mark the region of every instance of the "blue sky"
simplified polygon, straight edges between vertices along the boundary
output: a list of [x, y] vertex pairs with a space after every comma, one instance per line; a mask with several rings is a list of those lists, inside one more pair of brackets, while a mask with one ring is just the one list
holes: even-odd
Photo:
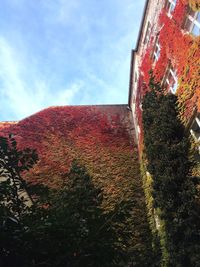
[[0, 19], [0, 121], [19, 120], [49, 106], [64, 105], [101, 104], [116, 104], [127, 103], [128, 93], [131, 48], [135, 48], [145, 0], [39, 0], [1, 0]]

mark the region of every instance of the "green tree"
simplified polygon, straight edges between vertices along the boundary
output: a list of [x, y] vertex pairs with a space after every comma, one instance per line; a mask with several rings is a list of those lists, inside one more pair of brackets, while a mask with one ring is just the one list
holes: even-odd
[[[1, 203], [0, 207], [1, 239], [1, 249], [0, 260], [1, 266], [6, 267], [18, 266], [22, 267], [29, 266], [68, 266], [72, 267], [85, 266], [106, 266], [119, 266], [120, 251], [117, 250], [116, 241], [116, 235], [110, 226], [109, 221], [110, 215], [104, 213], [100, 206], [102, 202], [102, 191], [94, 187], [90, 176], [84, 167], [80, 166], [74, 161], [69, 173], [65, 175], [62, 189], [49, 189], [41, 185], [25, 185], [33, 202], [32, 206], [27, 206], [26, 199], [20, 198], [17, 192], [13, 195], [13, 188], [12, 179], [7, 178], [1, 184]], [[24, 182], [20, 176], [20, 181]], [[15, 209], [17, 199], [17, 209]]]
[[18, 149], [16, 140], [10, 135], [9, 138], [4, 137], [0, 137], [0, 260], [1, 266], [10, 266], [12, 262], [15, 262], [15, 266], [21, 266], [18, 263], [18, 251], [20, 250], [22, 243], [22, 235], [25, 230], [22, 222], [25, 215], [28, 211], [31, 204], [32, 206], [32, 199], [28, 191], [26, 183], [21, 176], [21, 173], [26, 170], [27, 171], [36, 163], [38, 159], [36, 151], [28, 148], [21, 150]]
[[161, 219], [165, 221], [166, 241], [167, 250], [169, 255], [169, 260], [166, 266], [200, 266], [199, 250], [200, 246], [199, 232], [200, 228], [199, 221], [199, 210], [197, 200], [197, 189], [194, 180], [190, 175], [192, 164], [189, 158], [189, 153], [190, 145], [188, 140], [185, 136], [184, 128], [178, 117], [177, 99], [175, 95], [163, 93], [159, 83], [155, 83], [152, 76], [150, 83], [151, 91], [144, 96], [143, 105], [143, 117], [144, 137], [145, 149], [147, 160], [148, 169], [153, 177], [153, 187], [154, 207], [161, 209]]
[[[141, 201], [142, 190], [138, 192], [131, 180], [127, 188], [126, 197], [110, 211], [106, 211], [102, 209], [103, 194], [102, 190], [95, 187], [92, 181], [92, 177], [88, 173], [85, 167], [81, 166], [75, 161], [73, 162], [69, 173], [63, 175], [63, 184], [61, 188], [51, 189], [39, 184], [34, 185], [26, 183], [21, 176], [22, 170], [28, 170], [37, 159], [35, 151], [27, 150], [18, 151], [16, 141], [12, 138], [8, 140], [3, 137], [1, 146], [4, 152], [1, 156], [4, 163], [1, 170], [6, 179], [1, 182], [0, 193], [0, 226], [2, 231], [0, 233], [1, 242], [0, 247], [0, 265], [4, 267], [29, 267], [44, 266], [64, 267], [94, 266], [98, 267], [127, 266], [131, 261], [134, 266], [150, 266], [151, 252], [149, 232], [145, 219], [137, 216], [139, 210], [143, 208]], [[13, 178], [17, 183], [13, 188]], [[24, 197], [24, 191], [28, 194]], [[9, 157], [9, 165], [7, 162]], [[31, 205], [26, 205], [31, 202]]]
[[[43, 250], [44, 254], [44, 241], [48, 242], [46, 256], [46, 263], [50, 266], [69, 266], [73, 267], [84, 266], [116, 266], [118, 257], [120, 253], [115, 249], [115, 241], [116, 237], [114, 233], [107, 222], [108, 217], [100, 207], [102, 200], [102, 191], [94, 187], [90, 176], [84, 167], [78, 165], [76, 161], [74, 161], [70, 171], [66, 176], [64, 180], [63, 188], [53, 193], [49, 199], [49, 206], [47, 215], [44, 221], [45, 227], [39, 235], [39, 236], [44, 235], [44, 240], [41, 239], [41, 248], [38, 250]], [[37, 257], [39, 253], [37, 248], [34, 255]]]

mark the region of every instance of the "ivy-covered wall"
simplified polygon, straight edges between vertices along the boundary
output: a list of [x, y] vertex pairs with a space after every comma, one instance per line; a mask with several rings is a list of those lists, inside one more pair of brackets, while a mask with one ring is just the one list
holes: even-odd
[[[179, 168], [176, 166], [170, 174], [167, 164], [169, 160], [168, 154], [171, 148], [167, 146], [163, 159], [161, 159], [161, 151], [164, 145], [171, 140], [166, 140], [161, 144], [161, 137], [162, 133], [166, 134], [169, 129], [177, 133], [173, 127], [174, 119], [170, 120], [170, 113], [173, 109], [178, 110], [177, 114], [184, 126], [181, 133], [188, 136], [193, 125], [194, 119], [200, 113], [200, 36], [196, 36], [186, 31], [185, 24], [190, 8], [194, 11], [200, 11], [200, 0], [180, 0], [174, 1], [164, 0], [160, 1], [148, 0], [138, 44], [131, 63], [131, 76], [130, 89], [132, 90], [130, 94], [130, 103], [135, 111], [133, 115], [138, 127], [138, 142], [139, 152], [148, 212], [148, 216], [152, 232], [155, 238], [154, 245], [158, 245], [161, 249], [162, 266], [179, 266], [178, 263], [173, 264], [167, 262], [171, 260], [173, 253], [169, 252], [166, 244], [166, 238], [171, 234], [169, 229], [165, 228], [166, 222], [161, 215], [163, 208], [161, 205], [155, 205], [155, 200], [160, 194], [155, 186], [162, 187], [162, 193], [166, 190], [167, 194], [171, 194], [175, 188], [172, 182], [173, 175], [177, 175]], [[173, 71], [174, 76], [178, 78], [178, 86], [173, 88], [177, 97], [177, 104], [174, 102], [173, 108], [167, 111], [167, 104], [164, 110], [164, 105], [159, 107], [154, 103], [149, 99], [148, 105], [152, 108], [154, 104], [155, 110], [151, 110], [151, 115], [149, 110], [145, 112], [149, 116], [146, 120], [147, 127], [145, 133], [143, 128], [145, 106], [144, 103], [145, 96], [152, 88], [152, 83], [161, 90], [166, 98], [172, 93], [169, 89], [170, 86], [176, 85], [176, 83], [166, 86], [166, 78], [170, 69]], [[199, 165], [195, 162], [200, 159], [198, 155], [199, 143], [195, 141], [192, 145], [193, 149], [196, 153], [194, 159], [195, 164], [191, 168], [189, 175], [199, 177]], [[154, 168], [158, 173], [153, 172], [148, 165], [151, 159], [147, 151], [150, 146], [152, 157], [155, 156], [158, 164], [159, 160], [163, 165], [163, 169], [158, 165]], [[181, 149], [174, 149], [177, 159], [172, 160], [173, 164], [181, 158], [178, 154]], [[165, 171], [169, 184], [171, 189], [163, 185], [165, 179], [164, 175]], [[153, 137], [152, 128], [154, 132], [155, 143], [152, 143], [152, 139], [147, 139], [147, 135]], [[156, 179], [160, 176], [162, 176], [161, 180], [156, 184]], [[155, 116], [155, 126], [150, 118]], [[184, 184], [184, 175], [182, 175], [181, 183]], [[161, 114], [161, 110], [163, 112], [159, 123], [158, 118]], [[175, 241], [175, 248], [178, 249], [178, 245]], [[156, 151], [156, 145], [160, 146]], [[193, 204], [191, 210], [195, 210]], [[183, 203], [188, 203], [188, 201], [183, 201]], [[186, 245], [186, 250], [190, 247]], [[178, 211], [173, 213], [177, 215]], [[184, 263], [188, 266], [194, 266]], [[193, 225], [192, 229], [196, 228]], [[192, 185], [190, 189], [192, 192]], [[147, 140], [145, 144], [144, 140]]]
[[195, 36], [186, 32], [184, 29], [184, 21], [187, 15], [188, 7], [190, 7], [195, 11], [200, 10], [200, 5], [198, 0], [177, 0], [175, 8], [170, 17], [164, 7], [163, 8], [160, 14], [158, 23], [160, 30], [158, 33], [158, 41], [160, 45], [160, 55], [157, 61], [153, 62], [152, 54], [155, 46], [155, 35], [151, 40], [142, 60], [140, 68], [140, 72], [142, 75], [143, 82], [146, 84], [139, 88], [141, 96], [143, 95], [149, 82], [149, 71], [153, 69], [153, 74], [158, 82], [162, 82], [167, 66], [171, 63], [177, 74], [178, 80], [178, 87], [176, 92], [178, 99], [181, 120], [186, 126], [194, 112], [194, 110], [200, 112], [200, 40], [200, 36]]
[[15, 124], [3, 126], [0, 131], [0, 135], [6, 136], [12, 132], [20, 148], [29, 147], [37, 150], [39, 157], [39, 161], [32, 170], [25, 174], [26, 179], [34, 183], [43, 183], [55, 188], [60, 185], [64, 174], [69, 171], [70, 166], [73, 159], [77, 159], [80, 163], [85, 165], [90, 174], [92, 175], [94, 184], [103, 189], [104, 195], [103, 207], [106, 210], [113, 210], [119, 205], [128, 201], [132, 203], [129, 209], [131, 214], [128, 223], [122, 220], [121, 223], [126, 225], [126, 231], [132, 251], [144, 260], [146, 254], [150, 254], [151, 246], [150, 235], [145, 206], [145, 201], [139, 167], [137, 147], [134, 141], [134, 133], [133, 124], [131, 120], [131, 111], [127, 109], [127, 105], [109, 106], [75, 106], [53, 107], [46, 109], [31, 116]]
[[81, 163], [85, 164], [100, 186], [104, 186], [106, 192], [118, 198], [119, 189], [123, 188], [122, 184], [125, 182], [124, 177], [130, 174], [132, 169], [135, 167], [136, 175], [138, 175], [137, 156], [137, 151], [133, 140], [134, 136], [130, 137], [129, 112], [125, 106], [109, 106], [111, 107], [83, 106], [69, 107], [52, 107], [42, 111], [13, 125], [5, 127], [5, 123], [0, 125], [4, 127], [1, 131], [1, 135], [7, 135], [12, 132], [20, 147], [29, 147], [37, 149], [40, 159], [38, 163], [29, 174], [26, 174], [27, 179], [36, 182], [44, 182], [51, 186], [58, 186], [62, 178], [62, 174], [68, 172], [72, 159], [78, 159]]

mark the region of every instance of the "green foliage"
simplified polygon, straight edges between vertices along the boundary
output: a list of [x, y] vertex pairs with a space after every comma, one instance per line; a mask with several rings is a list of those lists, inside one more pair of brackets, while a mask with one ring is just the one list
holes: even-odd
[[28, 149], [21, 150], [17, 149], [17, 144], [15, 139], [10, 136], [8, 137], [10, 138], [0, 137], [0, 241], [0, 266], [10, 266], [10, 262], [15, 262], [15, 266], [20, 266], [18, 262], [18, 258], [17, 254], [23, 244], [22, 239], [23, 234], [26, 230], [22, 222], [24, 217], [29, 211], [29, 205], [32, 204], [32, 199], [28, 192], [26, 183], [21, 176], [21, 173], [25, 170], [29, 170], [38, 159], [36, 152], [34, 150]]
[[[45, 221], [46, 229], [40, 233], [40, 236], [45, 234], [41, 243], [41, 249], [35, 251], [35, 257], [39, 255], [42, 249], [42, 253], [46, 248], [46, 261], [51, 266], [117, 266], [118, 258], [120, 256], [120, 252], [116, 250], [115, 242], [117, 238], [115, 234], [107, 223], [108, 216], [104, 214], [100, 206], [102, 202], [102, 193], [100, 189], [95, 188], [91, 180], [91, 178], [84, 167], [80, 166], [75, 162], [73, 162], [71, 169], [65, 178], [63, 188], [53, 193], [49, 199], [49, 207]], [[47, 242], [44, 249], [44, 240]], [[47, 236], [50, 242], [46, 241]]]
[[143, 153], [143, 158], [140, 163], [141, 163], [141, 172], [143, 180], [143, 185], [145, 196], [147, 211], [148, 223], [149, 221], [150, 228], [152, 235], [152, 247], [153, 257], [151, 258], [151, 262], [152, 266], [160, 266], [161, 262], [161, 250], [159, 238], [160, 231], [158, 231], [156, 223], [156, 210], [154, 207], [154, 200], [152, 195], [153, 191], [153, 181], [152, 177], [149, 172], [148, 173], [145, 164], [144, 154]]
[[[53, 266], [57, 267], [68, 266], [72, 267], [85, 266], [109, 267], [120, 266], [125, 266], [132, 263], [133, 266], [154, 266], [151, 259], [153, 255], [151, 251], [151, 234], [149, 230], [145, 214], [142, 188], [140, 179], [123, 179], [127, 189], [123, 196], [116, 205], [105, 208], [103, 205], [103, 191], [93, 184], [93, 180], [84, 167], [73, 160], [70, 171], [66, 174], [62, 175], [63, 181], [61, 188], [51, 189], [41, 184], [28, 184], [21, 178], [21, 172], [30, 168], [37, 159], [36, 153], [30, 150], [25, 150], [19, 151], [14, 139], [14, 150], [12, 142], [6, 139], [2, 139], [2, 163], [1, 174], [5, 176], [0, 188], [0, 225], [1, 229], [0, 234], [0, 265], [4, 267], [20, 267]], [[134, 165], [129, 170], [139, 177], [139, 172]], [[22, 157], [24, 161], [20, 160]]]
[[[151, 233], [149, 229], [146, 213], [144, 193], [142, 187], [142, 182], [139, 169], [137, 147], [130, 135], [130, 115], [125, 106], [115, 107], [66, 107], [53, 107], [40, 112], [22, 121], [1, 130], [1, 133], [7, 134], [11, 131], [17, 136], [19, 141], [18, 145], [23, 147], [27, 145], [31, 147], [37, 148], [40, 159], [37, 165], [28, 172], [24, 173], [26, 180], [35, 183], [42, 183], [52, 188], [59, 188], [63, 186], [62, 182], [69, 179], [65, 174], [70, 171], [71, 163], [73, 159], [77, 159], [80, 164], [86, 167], [88, 172], [92, 178], [95, 188], [101, 188], [103, 192], [103, 200], [101, 206], [103, 213], [109, 218], [105, 227], [110, 226], [115, 235], [117, 235], [117, 240], [114, 245], [120, 253], [122, 262], [120, 265], [124, 266], [129, 265], [129, 259], [137, 266], [150, 266], [149, 262], [151, 258]], [[39, 197], [36, 201], [44, 202], [48, 208], [49, 197], [53, 197], [54, 192], [49, 194], [45, 191], [46, 196], [40, 195], [40, 189], [32, 186], [31, 192], [33, 195], [36, 189]], [[100, 231], [103, 235], [104, 228]]]
[[[62, 190], [49, 190], [42, 186], [32, 186], [31, 190], [34, 194], [36, 199], [35, 204], [29, 208], [24, 204], [20, 207], [23, 212], [16, 216], [16, 212], [13, 208], [14, 202], [6, 203], [2, 201], [1, 205], [1, 252], [0, 256], [1, 266], [81, 266], [118, 266], [120, 251], [117, 251], [115, 244], [116, 236], [108, 223], [107, 225], [108, 215], [105, 215], [100, 207], [102, 200], [102, 192], [94, 187], [89, 176], [84, 167], [80, 167], [74, 162], [70, 171], [66, 178], [67, 183], [63, 184]], [[12, 185], [9, 179], [1, 184], [1, 193], [5, 192], [0, 200], [4, 201], [6, 196], [12, 195], [11, 189]]]
[[168, 255], [163, 255], [163, 266], [199, 266], [200, 259], [199, 254], [200, 245], [199, 234], [200, 227], [199, 220], [199, 211], [197, 203], [197, 190], [193, 180], [190, 176], [190, 172], [192, 165], [189, 159], [189, 152], [190, 144], [184, 133], [184, 129], [178, 118], [177, 103], [177, 99], [175, 95], [170, 94], [164, 95], [158, 84], [154, 83], [153, 79], [151, 79], [150, 87], [153, 89], [144, 96], [143, 105], [143, 115], [144, 135], [145, 151], [147, 158], [147, 167], [153, 178], [153, 190], [154, 208], [159, 208], [161, 212], [160, 215], [161, 220], [164, 220], [164, 225], [160, 229], [165, 232], [161, 241], [161, 245], [164, 246], [163, 251], [167, 251]]

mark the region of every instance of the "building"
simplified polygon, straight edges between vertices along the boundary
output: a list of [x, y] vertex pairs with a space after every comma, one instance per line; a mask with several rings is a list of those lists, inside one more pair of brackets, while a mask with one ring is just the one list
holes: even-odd
[[[131, 212], [134, 216], [134, 220], [129, 220], [130, 225], [125, 221], [121, 222], [126, 225], [130, 238], [130, 248], [132, 255], [138, 255], [134, 266], [142, 266], [141, 261], [145, 259], [144, 255], [148, 255], [152, 242], [150, 236], [146, 207], [147, 202], [144, 194], [138, 159], [138, 151], [137, 144], [142, 147], [142, 98], [148, 88], [149, 78], [149, 71], [152, 70], [156, 80], [160, 83], [167, 93], [177, 94], [180, 111], [180, 117], [197, 144], [200, 140], [200, 36], [200, 0], [147, 0], [136, 47], [131, 56], [131, 63], [129, 97], [128, 104], [124, 105], [84, 106], [75, 106], [53, 107], [43, 110], [17, 123], [0, 123], [0, 134], [5, 136], [12, 133], [17, 141], [20, 148], [30, 147], [37, 150], [39, 155], [39, 161], [30, 172], [25, 174], [26, 180], [35, 183], [42, 183], [52, 187], [61, 186], [63, 177], [69, 170], [72, 159], [78, 159], [81, 164], [85, 165], [92, 177], [95, 185], [102, 188], [104, 193], [104, 200], [103, 205], [105, 209], [113, 209], [128, 199], [133, 199], [133, 203], [130, 207]], [[159, 217], [155, 214], [152, 206], [150, 208], [153, 214], [156, 227], [160, 226]]]
[[180, 118], [190, 132], [198, 146], [200, 139], [200, 0], [161, 0], [163, 1], [147, 0], [136, 47], [132, 52], [131, 61], [129, 96], [129, 105], [132, 109], [137, 139], [140, 146], [142, 142], [142, 123], [141, 119], [142, 107], [142, 97], [148, 87], [149, 79], [149, 71], [152, 70], [155, 77], [156, 81], [160, 82], [165, 91], [177, 95], [180, 109]]
[[149, 251], [151, 250], [151, 235], [148, 223], [145, 206], [145, 198], [140, 177], [140, 171], [138, 159], [137, 147], [131, 112], [127, 105], [84, 106], [73, 106], [51, 107], [41, 111], [15, 124], [0, 124], [0, 136], [8, 136], [11, 132], [17, 142], [19, 149], [27, 148], [36, 149], [38, 154], [39, 160], [35, 166], [22, 176], [31, 183], [44, 184], [54, 188], [62, 185], [65, 178], [70, 169], [71, 163], [75, 158], [81, 164], [85, 166], [90, 175], [95, 186], [103, 190], [103, 208], [107, 211], [114, 210], [122, 204], [125, 205], [130, 198], [134, 203], [130, 209], [130, 213], [134, 220], [127, 220], [127, 218], [122, 216], [120, 227], [125, 224], [127, 231], [132, 233], [131, 235], [127, 234], [125, 238], [122, 233], [121, 241], [128, 245], [127, 250], [134, 255], [138, 255], [136, 260], [137, 266], [143, 266], [144, 259], [148, 260]]

